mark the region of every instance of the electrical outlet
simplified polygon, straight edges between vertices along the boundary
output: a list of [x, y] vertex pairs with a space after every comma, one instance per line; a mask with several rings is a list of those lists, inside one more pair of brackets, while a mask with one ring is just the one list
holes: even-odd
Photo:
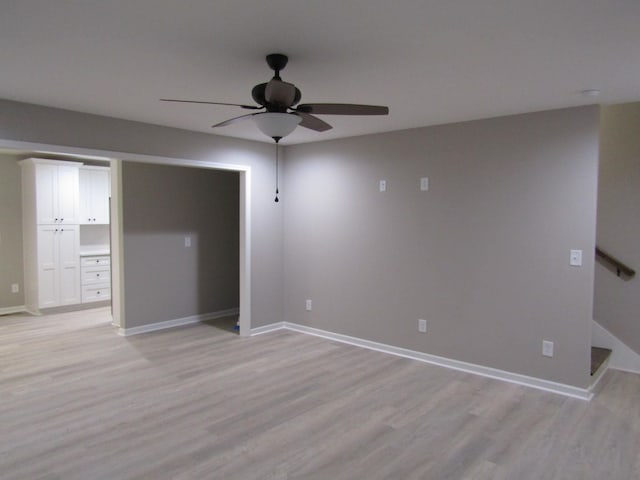
[[307, 311], [312, 311], [312, 301], [311, 299], [307, 299], [305, 303], [306, 312]]
[[185, 237], [184, 238], [184, 246], [187, 247], [191, 247], [191, 237], [187, 236]]
[[19, 293], [19, 284], [16, 283], [11, 285], [11, 292], [14, 293]]
[[379, 183], [379, 191], [381, 192], [385, 192], [387, 187], [386, 180], [380, 180]]
[[429, 189], [429, 178], [427, 177], [421, 177], [420, 182], [420, 190], [423, 191], [428, 191]]
[[554, 342], [544, 340], [542, 343], [542, 352], [543, 356], [549, 357], [553, 357], [554, 355]]
[[425, 319], [418, 319], [418, 331], [422, 333], [426, 333], [427, 329], [427, 320]]

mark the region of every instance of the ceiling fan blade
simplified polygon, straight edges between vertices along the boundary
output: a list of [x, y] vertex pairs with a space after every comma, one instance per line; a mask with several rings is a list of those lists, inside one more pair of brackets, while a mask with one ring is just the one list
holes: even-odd
[[293, 105], [296, 98], [296, 87], [292, 84], [276, 79], [272, 79], [267, 84], [265, 90], [265, 98], [267, 103], [287, 107]]
[[297, 106], [296, 110], [299, 112], [314, 114], [347, 115], [387, 115], [389, 112], [389, 108], [385, 106], [366, 105], [354, 104], [326, 103], [315, 103], [311, 104], [302, 104]]
[[218, 105], [237, 106], [246, 109], [259, 110], [265, 107], [260, 106], [256, 106], [239, 104], [219, 102], [201, 101], [186, 100], [174, 99], [160, 99], [160, 101], [169, 102], [187, 103], [204, 104]]
[[222, 127], [241, 122], [250, 118], [258, 114], [254, 113], [250, 113], [252, 114], [247, 114], [229, 119], [220, 123], [216, 124], [211, 127], [212, 128]]
[[315, 131], [321, 132], [326, 131], [333, 127], [319, 118], [303, 112], [296, 111], [294, 114], [302, 118], [302, 120], [299, 125], [303, 127], [308, 128]]

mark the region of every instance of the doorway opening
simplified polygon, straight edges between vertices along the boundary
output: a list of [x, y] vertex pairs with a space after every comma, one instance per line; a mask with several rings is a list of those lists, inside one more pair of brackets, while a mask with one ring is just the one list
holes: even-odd
[[[125, 249], [125, 236], [123, 208], [128, 208], [123, 203], [123, 171], [129, 163], [182, 167], [200, 171], [213, 170], [234, 175], [236, 184], [237, 224], [236, 276], [237, 306], [235, 310], [237, 317], [237, 330], [242, 337], [250, 335], [251, 324], [250, 279], [251, 275], [250, 248], [250, 195], [251, 169], [247, 166], [205, 161], [198, 161], [175, 158], [123, 153], [99, 150], [22, 142], [0, 140], [0, 152], [13, 155], [53, 156], [57, 155], [61, 158], [90, 158], [98, 162], [108, 162], [111, 175], [110, 228], [111, 278], [111, 300], [113, 325], [118, 327], [118, 333], [125, 335], [160, 329], [138, 324], [138, 312], [131, 310], [131, 302], [127, 303], [128, 290], [124, 284], [129, 272], [125, 272], [126, 261], [128, 253]], [[186, 320], [213, 321], [205, 315], [200, 318], [193, 315]], [[188, 322], [182, 317], [176, 319], [175, 325], [194, 322]], [[24, 311], [24, 305], [16, 305], [15, 312]], [[186, 237], [190, 235], [181, 235], [184, 246], [187, 242]], [[213, 313], [221, 315], [225, 313], [224, 309]], [[192, 245], [198, 240], [191, 237]], [[161, 328], [172, 326], [171, 321], [166, 325]], [[0, 304], [0, 313], [4, 313], [2, 308]], [[163, 212], [155, 212], [159, 216]]]

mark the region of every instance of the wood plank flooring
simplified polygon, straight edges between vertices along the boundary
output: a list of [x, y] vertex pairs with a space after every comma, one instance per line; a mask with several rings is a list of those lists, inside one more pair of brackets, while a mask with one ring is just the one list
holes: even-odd
[[201, 479], [395, 479], [518, 479], [640, 479], [640, 376], [612, 371], [606, 373], [592, 402], [581, 401], [283, 330], [246, 339], [207, 323], [126, 338], [116, 336], [105, 309], [42, 317], [12, 316], [0, 318], [0, 477], [4, 480]]

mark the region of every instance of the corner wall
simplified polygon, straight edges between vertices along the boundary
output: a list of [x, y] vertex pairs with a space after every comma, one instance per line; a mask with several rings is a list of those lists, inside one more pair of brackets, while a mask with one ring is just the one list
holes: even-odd
[[[592, 311], [598, 147], [598, 107], [585, 107], [513, 116], [288, 147], [284, 176], [284, 309], [286, 321], [418, 351], [581, 387], [588, 386]], [[583, 268], [569, 267], [569, 249], [583, 249]], [[556, 342], [554, 358], [541, 356], [542, 339]], [[418, 334], [417, 321], [420, 317], [428, 321], [428, 333]], [[429, 192], [420, 192], [419, 179], [429, 177]], [[387, 192], [378, 192], [379, 180], [387, 180]], [[305, 299], [313, 299], [313, 311], [305, 312]]]
[[[123, 203], [126, 207], [123, 220], [124, 252], [137, 252], [135, 256], [127, 255], [124, 267], [126, 282], [125, 308], [127, 313], [127, 328], [239, 308], [239, 176], [238, 172], [125, 162], [123, 166]], [[186, 236], [191, 241], [189, 246], [184, 245]]]

